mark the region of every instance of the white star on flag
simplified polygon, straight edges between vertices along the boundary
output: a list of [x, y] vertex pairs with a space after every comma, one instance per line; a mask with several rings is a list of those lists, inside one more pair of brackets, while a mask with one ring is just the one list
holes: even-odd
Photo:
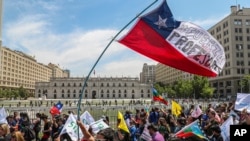
[[162, 19], [162, 18], [159, 14], [159, 18], [158, 21], [154, 23], [154, 24], [158, 25], [159, 30], [161, 27], [167, 27], [166, 23], [167, 19], [168, 18]]

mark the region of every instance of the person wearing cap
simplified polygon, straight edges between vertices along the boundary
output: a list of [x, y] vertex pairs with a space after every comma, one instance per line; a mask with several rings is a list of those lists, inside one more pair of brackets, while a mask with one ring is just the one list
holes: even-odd
[[221, 130], [219, 125], [213, 125], [211, 128], [211, 130], [213, 133], [211, 140], [212, 141], [223, 141], [223, 138], [221, 134]]

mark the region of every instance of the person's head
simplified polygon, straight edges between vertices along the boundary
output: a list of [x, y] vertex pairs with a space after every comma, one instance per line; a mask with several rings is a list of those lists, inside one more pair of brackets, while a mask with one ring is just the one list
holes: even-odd
[[36, 117], [39, 118], [41, 117], [41, 114], [40, 113], [36, 113]]
[[48, 120], [48, 116], [44, 114], [42, 114], [40, 118], [42, 119], [40, 120], [47, 121]]
[[12, 133], [11, 137], [11, 141], [25, 141], [25, 140], [21, 132], [20, 131], [16, 131]]
[[158, 131], [158, 127], [155, 125], [152, 124], [147, 127], [147, 128], [149, 132], [150, 135], [152, 135], [156, 132]]
[[107, 129], [100, 130], [97, 134], [95, 140], [96, 141], [113, 141], [114, 139], [115, 131], [111, 128], [105, 128]]
[[0, 136], [5, 136], [10, 133], [9, 125], [5, 123], [1, 123], [3, 124], [0, 124]]
[[213, 134], [217, 135], [221, 134], [221, 130], [219, 125], [213, 125], [211, 128], [211, 129], [213, 133]]

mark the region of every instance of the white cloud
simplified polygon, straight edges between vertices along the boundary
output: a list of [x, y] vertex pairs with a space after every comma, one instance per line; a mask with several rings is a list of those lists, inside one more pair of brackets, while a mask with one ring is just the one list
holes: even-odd
[[[55, 33], [51, 30], [50, 23], [43, 20], [44, 16], [28, 16], [23, 18], [19, 22], [14, 22], [8, 25], [6, 31], [6, 35], [8, 39], [6, 44], [12, 43], [13, 46], [10, 48], [16, 47], [17, 50], [25, 50], [24, 52], [36, 58], [38, 62], [46, 64], [50, 63], [59, 64], [61, 68], [68, 69], [71, 71], [72, 76], [80, 76], [87, 75], [101, 53], [114, 36], [118, 31], [110, 29], [98, 29], [90, 31], [82, 31], [79, 29], [66, 34], [59, 34]], [[99, 75], [103, 76], [107, 75], [111, 76], [115, 75], [116, 76], [127, 76], [138, 77], [142, 69], [143, 63], [154, 62], [147, 58], [136, 53], [114, 41], [104, 54], [100, 61], [100, 65]]]

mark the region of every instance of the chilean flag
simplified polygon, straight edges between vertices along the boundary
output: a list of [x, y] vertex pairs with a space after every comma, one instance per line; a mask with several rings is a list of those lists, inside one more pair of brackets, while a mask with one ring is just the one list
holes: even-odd
[[212, 37], [207, 31], [196, 25], [192, 23], [188, 22], [183, 22], [175, 20], [168, 6], [166, 1], [164, 0], [160, 6], [154, 10], [140, 17], [134, 27], [123, 37], [119, 41], [119, 43], [123, 44], [133, 50], [148, 57], [157, 61], [161, 63], [175, 68], [180, 70], [199, 75], [203, 76], [214, 77], [218, 75], [222, 70], [224, 66], [225, 62], [225, 55], [223, 47], [219, 44], [217, 40]]

